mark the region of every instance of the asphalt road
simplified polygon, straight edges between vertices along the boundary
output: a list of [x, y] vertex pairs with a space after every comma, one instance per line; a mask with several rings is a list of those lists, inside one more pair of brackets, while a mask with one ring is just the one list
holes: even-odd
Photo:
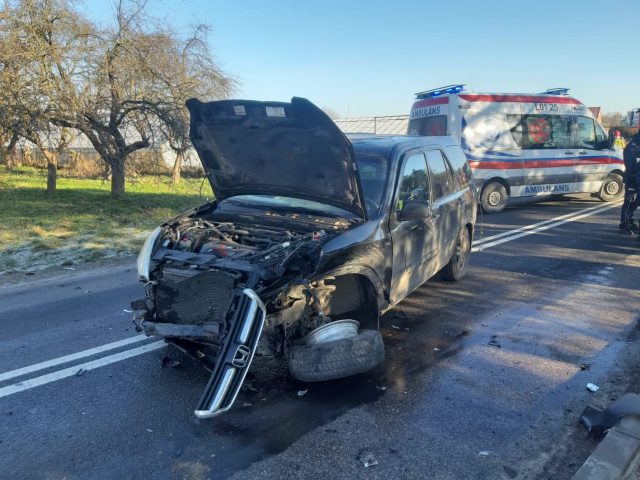
[[[224, 416], [200, 422], [191, 415], [208, 375], [198, 364], [152, 339], [139, 338], [130, 324], [129, 301], [142, 293], [132, 264], [60, 275], [0, 288], [0, 478], [42, 479], [83, 478], [411, 478], [569, 478], [597, 443], [576, 422], [587, 403], [605, 405], [628, 387], [629, 371], [636, 371], [640, 355], [636, 325], [640, 309], [640, 241], [617, 232], [618, 210], [584, 196], [525, 205], [481, 218], [469, 274], [460, 284], [431, 280], [382, 319], [387, 359], [377, 370], [353, 378], [318, 384], [301, 384], [288, 378], [285, 365], [258, 358], [234, 409]], [[177, 368], [162, 367], [161, 360], [166, 354], [181, 362]], [[591, 381], [601, 388], [594, 394], [584, 388]], [[368, 456], [378, 463], [365, 468], [361, 459]]]

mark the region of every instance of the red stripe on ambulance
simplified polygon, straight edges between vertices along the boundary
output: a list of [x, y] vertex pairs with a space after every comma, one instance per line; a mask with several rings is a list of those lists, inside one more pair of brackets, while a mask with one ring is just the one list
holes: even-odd
[[480, 94], [459, 94], [459, 98], [471, 102], [505, 102], [528, 103], [546, 103], [565, 104], [582, 105], [582, 102], [570, 97], [560, 96], [521, 95]]

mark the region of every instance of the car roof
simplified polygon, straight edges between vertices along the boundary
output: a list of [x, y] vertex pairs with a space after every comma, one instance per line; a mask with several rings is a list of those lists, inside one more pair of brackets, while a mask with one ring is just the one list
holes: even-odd
[[445, 147], [460, 145], [453, 137], [447, 136], [420, 136], [398, 135], [375, 135], [363, 136], [358, 135], [347, 135], [353, 146], [356, 153], [360, 151], [370, 153], [384, 155], [388, 155], [397, 151], [405, 151], [413, 148], [434, 146]]

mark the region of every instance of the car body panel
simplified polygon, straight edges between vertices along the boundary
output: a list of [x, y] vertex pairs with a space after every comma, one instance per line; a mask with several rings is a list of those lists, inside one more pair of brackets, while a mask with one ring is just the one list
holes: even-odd
[[238, 195], [257, 194], [295, 197], [333, 205], [366, 219], [351, 143], [324, 112], [307, 100], [294, 97], [290, 103], [240, 100], [227, 100], [204, 103], [192, 98], [186, 103], [191, 115], [191, 140], [200, 158], [215, 195], [219, 200]]

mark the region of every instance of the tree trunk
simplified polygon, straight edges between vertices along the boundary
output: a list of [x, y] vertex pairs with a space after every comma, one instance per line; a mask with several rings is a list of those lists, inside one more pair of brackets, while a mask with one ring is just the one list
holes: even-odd
[[50, 153], [45, 155], [47, 159], [47, 195], [52, 195], [56, 192], [57, 178], [57, 161], [58, 157], [57, 154]]
[[7, 168], [11, 168], [15, 165], [16, 147], [19, 137], [14, 134], [11, 138], [7, 146], [3, 150], [4, 162]]
[[115, 158], [110, 162], [111, 168], [111, 194], [112, 198], [120, 198], [124, 195], [125, 189], [125, 158]]
[[177, 152], [173, 168], [172, 177], [172, 183], [176, 184], [180, 183], [181, 177], [181, 170], [184, 156], [183, 152]]

